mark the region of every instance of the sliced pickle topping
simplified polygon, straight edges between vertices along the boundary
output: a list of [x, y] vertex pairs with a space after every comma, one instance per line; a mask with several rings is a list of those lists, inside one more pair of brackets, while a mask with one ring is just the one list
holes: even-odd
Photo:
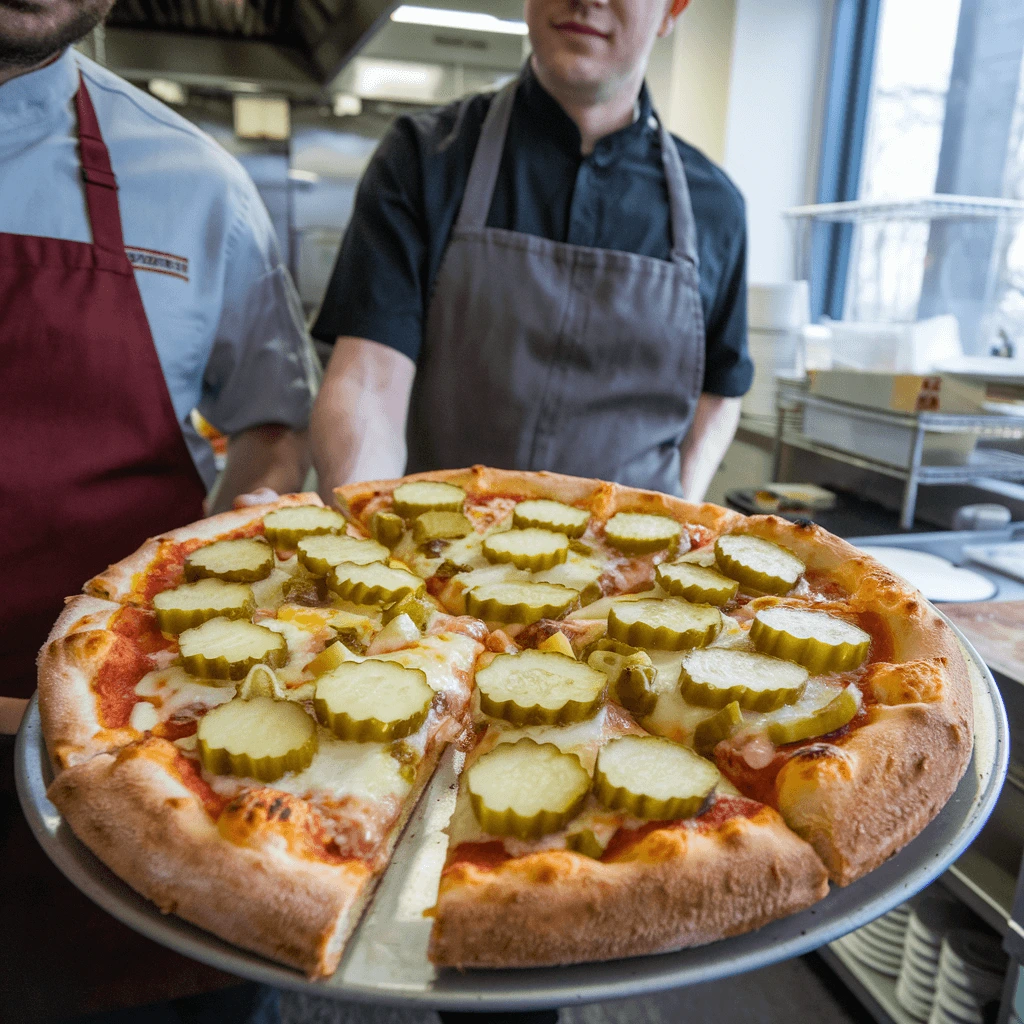
[[165, 634], [176, 634], [197, 626], [210, 619], [217, 617], [236, 619], [249, 618], [255, 610], [255, 600], [251, 587], [241, 583], [231, 583], [216, 579], [205, 579], [192, 583], [187, 583], [155, 595], [152, 602], [158, 628]]
[[742, 723], [742, 712], [738, 702], [733, 701], [696, 726], [693, 738], [693, 746], [701, 756], [710, 758], [719, 742], [729, 739], [738, 730]]
[[698, 814], [720, 779], [720, 774], [714, 765], [687, 748], [665, 739], [651, 736], [625, 736], [608, 742], [599, 752], [595, 771], [594, 790], [598, 799], [610, 809], [623, 811], [635, 817], [653, 820], [675, 820], [692, 817]]
[[179, 634], [179, 647], [183, 666], [187, 672], [205, 678], [241, 680], [254, 665], [261, 664], [279, 669], [287, 661], [288, 653], [284, 636], [266, 627], [246, 621], [217, 617]]
[[310, 765], [317, 750], [316, 724], [299, 704], [260, 696], [247, 700], [236, 698], [213, 709], [200, 720], [197, 731], [198, 749], [203, 767], [210, 772], [255, 778], [264, 783], [271, 783], [289, 771], [302, 771]]
[[605, 525], [605, 537], [615, 548], [627, 555], [641, 555], [669, 548], [678, 543], [682, 530], [681, 524], [666, 516], [621, 512], [614, 515]]
[[413, 522], [413, 539], [418, 546], [437, 540], [454, 540], [469, 536], [473, 531], [473, 526], [465, 515], [460, 511], [451, 511], [433, 510], [420, 514]]
[[759, 651], [803, 665], [813, 675], [854, 670], [861, 665], [867, 656], [871, 640], [870, 635], [852, 624], [823, 612], [784, 607], [772, 607], [757, 612], [750, 628], [749, 637]]
[[665, 591], [673, 596], [683, 598], [691, 602], [721, 606], [726, 604], [735, 597], [738, 589], [738, 583], [714, 570], [692, 562], [681, 562], [672, 564], [664, 563], [656, 567], [655, 574], [657, 582]]
[[448, 483], [427, 481], [420, 481], [399, 485], [392, 494], [394, 512], [406, 519], [412, 519], [429, 510], [461, 512], [466, 495], [462, 488]]
[[437, 608], [424, 593], [408, 595], [386, 609], [383, 614], [383, 623], [386, 625], [396, 618], [402, 615], [407, 615], [421, 632], [426, 630]]
[[579, 597], [578, 592], [556, 584], [525, 582], [494, 582], [480, 585], [466, 593], [466, 614], [488, 621], [529, 624], [543, 618], [560, 618], [575, 604]]
[[770, 722], [767, 726], [767, 736], [776, 747], [829, 734], [838, 730], [850, 722], [859, 712], [861, 705], [859, 692], [854, 686], [850, 686], [841, 691], [834, 699], [819, 709], [804, 716], [789, 718], [785, 720]]
[[540, 725], [564, 725], [582, 721], [592, 716], [601, 704], [607, 682], [604, 674], [564, 654], [534, 650], [527, 650], [517, 654], [498, 654], [488, 666], [476, 672], [476, 683], [482, 712], [503, 719], [517, 726]]
[[349, 562], [343, 562], [331, 568], [327, 577], [328, 587], [344, 600], [359, 604], [387, 604], [401, 600], [407, 596], [420, 593], [425, 587], [422, 579], [403, 569], [390, 567], [377, 562], [361, 565]]
[[737, 581], [743, 588], [770, 594], [784, 595], [793, 588], [806, 568], [803, 562], [788, 550], [768, 540], [745, 534], [727, 534], [718, 538], [715, 545], [715, 552], [718, 568], [727, 576]]
[[653, 711], [658, 699], [655, 684], [657, 677], [657, 669], [646, 652], [608, 638], [602, 638], [593, 645], [587, 659], [589, 665], [605, 674], [611, 685], [613, 698], [638, 717], [643, 717]]
[[305, 536], [332, 533], [343, 533], [346, 526], [345, 518], [337, 511], [320, 506], [309, 505], [279, 509], [267, 514], [264, 518], [263, 522], [266, 539], [276, 548], [288, 550], [295, 549], [299, 541]]
[[590, 518], [588, 511], [570, 506], [553, 500], [539, 499], [523, 501], [516, 505], [513, 515], [513, 525], [519, 529], [535, 528], [563, 534], [572, 539], [580, 538], [585, 532]]
[[417, 731], [426, 719], [434, 696], [423, 671], [406, 667], [390, 661], [368, 659], [361, 662], [346, 662], [317, 678], [314, 706], [318, 720], [343, 740], [363, 742], [388, 742], [406, 737]]
[[611, 838], [611, 833], [604, 839], [598, 837], [592, 829], [583, 829], [579, 831], [570, 833], [566, 838], [566, 848], [592, 859], [599, 860], [603, 855]]
[[300, 562], [311, 574], [318, 576], [326, 576], [333, 567], [344, 562], [356, 564], [367, 564], [375, 562], [386, 562], [390, 557], [390, 552], [384, 545], [372, 540], [357, 538], [341, 534], [323, 534], [304, 537], [297, 544], [297, 555]]
[[692, 652], [683, 659], [680, 672], [681, 695], [688, 703], [706, 707], [721, 708], [736, 700], [743, 709], [761, 712], [771, 712], [800, 699], [807, 685], [808, 673], [803, 667], [784, 660], [727, 648], [710, 648]]
[[389, 548], [393, 548], [402, 538], [405, 528], [403, 519], [393, 512], [377, 511], [372, 515], [370, 523], [370, 531], [375, 540]]
[[511, 563], [518, 569], [539, 572], [565, 562], [569, 551], [569, 541], [566, 535], [538, 528], [499, 532], [484, 539], [482, 546], [483, 555], [492, 563]]
[[342, 642], [336, 641], [329, 645], [318, 655], [306, 665], [306, 670], [315, 678], [347, 662], [354, 660], [351, 653]]
[[501, 743], [478, 759], [466, 772], [466, 785], [472, 808], [482, 828], [490, 834], [529, 840], [563, 829], [580, 810], [591, 788], [591, 778], [575, 754], [562, 752], [555, 744], [538, 742], [525, 737], [514, 743]]
[[186, 557], [183, 568], [185, 580], [191, 582], [207, 578], [214, 578], [227, 582], [250, 583], [262, 580], [269, 576], [274, 567], [274, 553], [270, 545], [263, 538], [242, 538], [231, 540], [217, 541], [199, 548]]
[[721, 614], [717, 608], [706, 605], [696, 605], [677, 599], [647, 599], [613, 604], [608, 616], [608, 636], [634, 646], [672, 651], [703, 647], [712, 642], [721, 631], [723, 623]]

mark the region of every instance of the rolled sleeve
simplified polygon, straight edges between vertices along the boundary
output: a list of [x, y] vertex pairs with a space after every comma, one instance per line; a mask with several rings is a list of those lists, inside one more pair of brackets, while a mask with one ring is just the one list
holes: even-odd
[[423, 278], [426, 255], [426, 238], [420, 179], [420, 160], [410, 125], [400, 118], [379, 146], [367, 168], [357, 192], [352, 217], [345, 234], [324, 300], [312, 332], [318, 340], [330, 344], [340, 336], [361, 337], [389, 346], [416, 360], [422, 343], [424, 316]]
[[318, 364], [305, 325], [300, 300], [281, 258], [269, 218], [254, 189], [253, 194], [243, 196], [238, 218], [229, 237], [222, 313], [205, 373], [199, 411], [221, 431], [229, 435], [263, 424], [277, 424], [303, 430], [308, 424], [318, 380]]

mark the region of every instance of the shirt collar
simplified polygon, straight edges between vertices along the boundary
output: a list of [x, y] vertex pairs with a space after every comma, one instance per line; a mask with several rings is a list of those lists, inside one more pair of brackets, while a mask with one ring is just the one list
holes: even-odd
[[78, 88], [78, 67], [73, 49], [68, 48], [59, 58], [39, 69], [16, 77], [0, 86], [0, 134], [53, 119], [66, 111]]
[[[535, 124], [540, 132], [548, 136], [559, 146], [578, 158], [580, 157], [581, 137], [578, 127], [561, 106], [543, 87], [534, 73], [529, 59], [523, 70], [517, 96], [528, 114], [530, 124]], [[606, 158], [617, 156], [626, 151], [650, 130], [653, 108], [648, 89], [644, 82], [637, 103], [637, 115], [631, 124], [598, 140], [593, 153]]]

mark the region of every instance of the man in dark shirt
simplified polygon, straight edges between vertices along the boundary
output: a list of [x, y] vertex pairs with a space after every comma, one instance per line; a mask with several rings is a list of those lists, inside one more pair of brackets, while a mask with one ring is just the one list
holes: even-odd
[[397, 476], [404, 472], [480, 463], [592, 475], [700, 499], [730, 442], [753, 371], [746, 346], [745, 227], [743, 199], [724, 173], [698, 151], [662, 130], [643, 80], [653, 41], [669, 32], [688, 0], [526, 0], [525, 13], [534, 53], [518, 79], [497, 95], [476, 95], [441, 109], [398, 118], [366, 171], [314, 335], [336, 345], [313, 418], [314, 452], [324, 493], [346, 481]]

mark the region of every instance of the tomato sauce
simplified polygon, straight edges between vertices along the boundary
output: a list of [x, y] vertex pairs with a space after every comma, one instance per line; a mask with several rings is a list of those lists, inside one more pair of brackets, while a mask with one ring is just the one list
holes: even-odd
[[135, 686], [152, 667], [151, 660], [138, 644], [124, 636], [118, 635], [99, 668], [93, 686], [97, 699], [97, 714], [101, 726], [111, 729], [127, 727], [132, 709], [137, 701]]
[[229, 801], [215, 792], [202, 777], [198, 763], [187, 757], [181, 751], [176, 751], [172, 762], [168, 765], [169, 769], [180, 782], [201, 801], [208, 814], [214, 819], [218, 818]]
[[460, 844], [453, 853], [451, 861], [446, 867], [444, 873], [448, 873], [453, 868], [459, 865], [469, 864], [485, 870], [493, 870], [512, 858], [500, 840], [492, 840], [483, 842], [465, 842]]

